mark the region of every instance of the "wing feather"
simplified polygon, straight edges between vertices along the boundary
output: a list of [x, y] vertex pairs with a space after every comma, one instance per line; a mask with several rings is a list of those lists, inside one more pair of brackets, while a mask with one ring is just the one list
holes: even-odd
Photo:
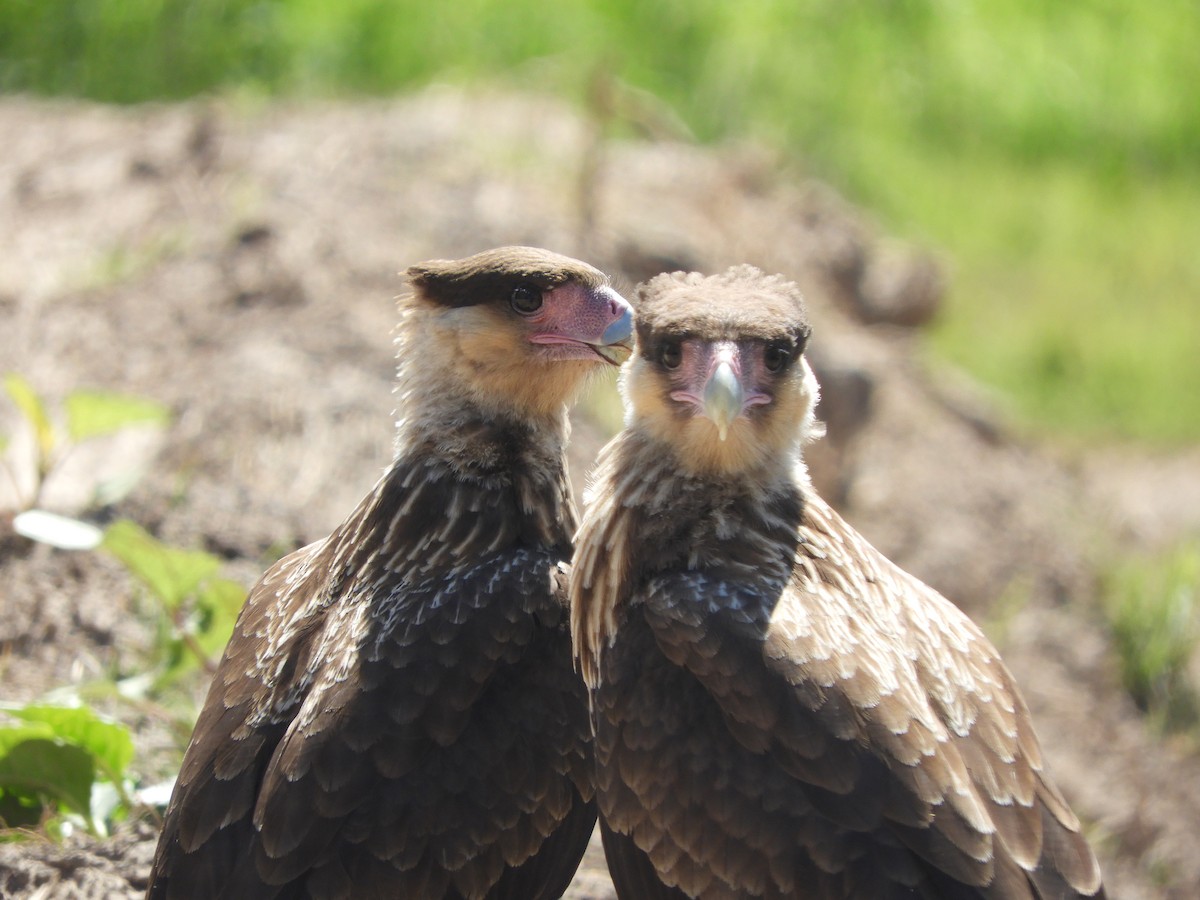
[[[941, 597], [882, 558], [828, 509], [819, 507], [807, 520], [793, 577], [787, 583], [728, 583], [694, 572], [655, 577], [629, 603], [643, 614], [663, 656], [695, 677], [719, 707], [725, 725], [748, 752], [770, 754], [789, 775], [803, 783], [811, 805], [848, 832], [891, 832], [930, 866], [952, 880], [981, 889], [1012, 882], [1021, 871], [1024, 885], [1014, 896], [1030, 895], [1032, 885], [1066, 883], [1077, 896], [1098, 896], [1100, 875], [1077, 821], [1046, 775], [1028, 713], [1007, 669], [975, 625]], [[644, 789], [644, 773], [622, 771], [636, 795]]]
[[[335, 534], [276, 563], [251, 593], [215, 678], [181, 771], [152, 872], [150, 898], [188, 897], [201, 885], [207, 896], [294, 897], [447, 896], [544, 897], [543, 882], [561, 894], [583, 853], [594, 817], [583, 688], [571, 669], [560, 547], [568, 546], [567, 521], [556, 521], [551, 535], [524, 534], [538, 551], [513, 546], [522, 528], [494, 496], [510, 496], [491, 483], [474, 485], [421, 462], [393, 471]], [[551, 519], [540, 509], [531, 518], [548, 525], [569, 499], [556, 484]], [[465, 513], [446, 522], [447, 508]]]

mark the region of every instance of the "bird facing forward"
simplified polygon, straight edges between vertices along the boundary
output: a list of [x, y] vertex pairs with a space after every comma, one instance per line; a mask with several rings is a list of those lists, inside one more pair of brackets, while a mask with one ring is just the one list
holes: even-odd
[[566, 409], [588, 374], [628, 356], [631, 308], [592, 266], [547, 251], [510, 246], [454, 261], [432, 261], [408, 269], [413, 295], [403, 304], [399, 338], [399, 420], [396, 458], [373, 490], [331, 535], [278, 561], [252, 590], [213, 681], [182, 765], [154, 860], [148, 898], [557, 898], [571, 881], [595, 822], [585, 689], [572, 666], [565, 590], [575, 517], [565, 469]]
[[1056, 898], [1104, 896], [1098, 866], [1072, 811], [1049, 777], [1025, 704], [996, 650], [968, 618], [939, 594], [890, 563], [816, 495], [802, 465], [801, 444], [820, 433], [814, 414], [819, 389], [803, 353], [811, 330], [798, 287], [746, 265], [713, 277], [679, 273], [657, 277], [638, 290], [636, 350], [622, 375], [627, 427], [602, 452], [588, 497], [570, 582], [574, 647], [591, 696], [601, 825], [610, 869], [621, 898]]

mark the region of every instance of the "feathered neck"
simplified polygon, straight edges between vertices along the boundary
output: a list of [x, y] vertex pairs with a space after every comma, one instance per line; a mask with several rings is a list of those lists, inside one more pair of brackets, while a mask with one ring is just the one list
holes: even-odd
[[565, 448], [570, 432], [570, 422], [565, 411], [554, 419], [522, 419], [514, 415], [480, 409], [452, 392], [434, 393], [421, 399], [406, 403], [403, 414], [398, 418], [394, 465], [403, 465], [408, 460], [419, 458], [446, 465], [467, 479], [496, 474], [519, 472], [535, 472], [565, 480]]
[[542, 548], [569, 557], [576, 514], [566, 467], [565, 445], [569, 435], [568, 415], [529, 420], [479, 407], [454, 389], [433, 387], [404, 398], [393, 460], [368, 496], [328, 540], [342, 572], [390, 572], [395, 578], [424, 578], [508, 547]]
[[417, 450], [434, 453], [450, 461], [474, 456], [471, 441], [490, 435], [504, 435], [527, 443], [532, 455], [560, 459], [571, 429], [566, 404], [560, 404], [558, 409], [539, 415], [523, 415], [498, 403], [491, 403], [449, 381], [423, 376], [401, 377], [396, 386], [398, 409], [396, 421], [395, 457], [399, 459]]

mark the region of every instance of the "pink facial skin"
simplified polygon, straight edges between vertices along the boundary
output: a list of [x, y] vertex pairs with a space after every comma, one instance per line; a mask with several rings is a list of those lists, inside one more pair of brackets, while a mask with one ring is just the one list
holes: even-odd
[[607, 286], [592, 288], [569, 282], [560, 287], [541, 293], [541, 305], [529, 313], [523, 307], [533, 305], [534, 300], [523, 297], [514, 302], [514, 309], [524, 316], [530, 329], [529, 341], [547, 348], [549, 357], [558, 360], [600, 358], [613, 365], [619, 365], [631, 352], [633, 309], [622, 296]]
[[672, 371], [672, 380], [678, 387], [669, 394], [672, 400], [692, 406], [695, 414], [709, 418], [718, 428], [723, 441], [732, 422], [751, 408], [770, 403], [773, 397], [766, 389], [771, 379], [762, 359], [763, 347], [759, 342], [720, 341], [711, 343], [688, 338], [681, 343], [682, 360], [678, 368]]

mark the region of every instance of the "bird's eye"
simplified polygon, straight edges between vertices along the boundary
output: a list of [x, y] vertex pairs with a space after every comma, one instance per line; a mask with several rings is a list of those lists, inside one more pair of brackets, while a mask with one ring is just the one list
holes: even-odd
[[543, 296], [541, 291], [535, 286], [527, 284], [522, 284], [513, 289], [509, 299], [511, 307], [516, 311], [524, 315], [529, 315], [540, 309], [543, 304]]
[[658, 357], [659, 361], [664, 368], [671, 370], [678, 368], [682, 361], [682, 348], [681, 343], [677, 340], [668, 339], [662, 342], [659, 348]]
[[766, 346], [763, 355], [763, 361], [766, 368], [769, 372], [777, 373], [783, 369], [787, 364], [791, 356], [791, 352], [789, 348], [781, 344], [770, 344]]

